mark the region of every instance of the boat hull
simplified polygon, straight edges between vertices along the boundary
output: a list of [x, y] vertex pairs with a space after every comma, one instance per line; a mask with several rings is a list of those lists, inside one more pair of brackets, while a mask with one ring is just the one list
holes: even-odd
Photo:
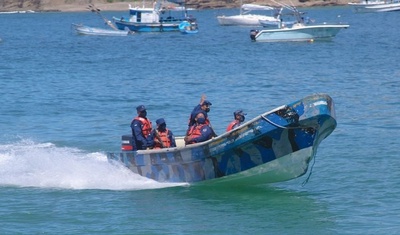
[[387, 3], [383, 1], [372, 1], [357, 3], [349, 3], [350, 6], [352, 6], [354, 12], [359, 13], [364, 13], [381, 12], [400, 11], [400, 2], [396, 0], [396, 1], [389, 2]]
[[117, 19], [113, 19], [115, 24], [119, 30], [124, 30], [129, 29], [130, 31], [141, 32], [170, 32], [179, 31], [179, 25], [181, 21], [169, 23], [170, 22], [162, 23], [141, 23], [125, 21]]
[[294, 41], [304, 41], [323, 40], [330, 39], [336, 36], [336, 35], [341, 29], [350, 27], [348, 25], [306, 25], [308, 26], [287, 28], [262, 30], [256, 33], [251, 39], [255, 41], [273, 42]]
[[245, 15], [225, 16], [218, 16], [217, 19], [220, 25], [223, 26], [259, 26], [261, 25], [260, 20], [262, 21], [269, 22], [275, 22], [279, 24], [280, 20], [273, 17], [261, 15], [257, 15], [247, 14]]
[[299, 177], [307, 172], [308, 164], [315, 155], [320, 142], [330, 134], [336, 127], [335, 113], [333, 101], [327, 94], [313, 95], [263, 114], [247, 122], [238, 128], [205, 142], [181, 147], [156, 150], [150, 150], [111, 152], [106, 155], [111, 162], [117, 162], [123, 164], [136, 174], [162, 182], [187, 182], [191, 183], [212, 180], [219, 182], [228, 181], [247, 181], [253, 178], [252, 182], [258, 184], [285, 181]]
[[76, 25], [74, 24], [73, 26], [77, 34], [85, 35], [102, 36], [126, 36], [130, 33], [128, 31], [118, 30], [111, 30], [99, 28], [90, 27], [82, 25]]

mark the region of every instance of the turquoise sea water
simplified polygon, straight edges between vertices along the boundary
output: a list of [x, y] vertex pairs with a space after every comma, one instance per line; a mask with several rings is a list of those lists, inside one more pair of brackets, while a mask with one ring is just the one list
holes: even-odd
[[[195, 35], [182, 35], [178, 33], [154, 33], [134, 35], [130, 37], [102, 37], [78, 36], [72, 30], [71, 23], [83, 23], [90, 26], [103, 26], [102, 20], [92, 13], [45, 13], [0, 15], [0, 199], [0, 234], [323, 234], [398, 234], [400, 230], [400, 188], [400, 131], [400, 71], [398, 67], [400, 14], [396, 12], [375, 14], [355, 14], [347, 7], [306, 8], [308, 16], [320, 22], [343, 22], [352, 25], [328, 42], [300, 43], [253, 43], [249, 37], [250, 27], [220, 27], [215, 17], [220, 14], [237, 14], [238, 10], [208, 10], [191, 12], [198, 18], [200, 32]], [[263, 112], [314, 93], [327, 93], [335, 100], [338, 127], [320, 146], [309, 182], [302, 186], [307, 176], [287, 182], [255, 187], [181, 185], [156, 183], [107, 162], [104, 152], [119, 150], [120, 136], [130, 132], [129, 125], [138, 104], [145, 104], [151, 121], [163, 116], [176, 135], [182, 135], [186, 129], [188, 115], [204, 92], [213, 103], [210, 118], [217, 132], [222, 134], [237, 108], [245, 109], [248, 120]], [[125, 16], [127, 12], [103, 12], [107, 18]]]

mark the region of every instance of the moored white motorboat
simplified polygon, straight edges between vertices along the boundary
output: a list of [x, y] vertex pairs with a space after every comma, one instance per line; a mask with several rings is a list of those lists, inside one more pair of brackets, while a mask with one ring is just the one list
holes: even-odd
[[252, 41], [267, 42], [274, 42], [297, 41], [307, 41], [311, 42], [317, 40], [328, 40], [334, 38], [341, 29], [348, 28], [350, 25], [340, 24], [330, 24], [310, 25], [306, 25], [302, 23], [295, 23], [292, 27], [284, 28], [259, 30], [251, 30], [250, 37]]
[[[281, 21], [276, 16], [278, 13], [279, 9], [273, 7], [254, 4], [243, 4], [240, 9], [240, 15], [227, 16], [223, 15], [221, 16], [217, 16], [217, 19], [220, 25], [225, 26], [257, 26], [261, 25], [260, 20], [265, 22], [277, 23]], [[267, 11], [271, 13], [268, 15], [252, 14], [248, 14], [252, 11]]]
[[296, 19], [296, 23], [290, 26], [284, 25], [280, 25], [277, 29], [250, 30], [250, 37], [252, 41], [269, 42], [301, 41], [329, 40], [336, 36], [336, 34], [342, 29], [350, 27], [348, 24], [329, 24], [325, 23], [319, 24], [306, 24], [301, 14], [295, 7], [289, 6], [285, 6], [285, 8], [291, 11], [293, 15]]
[[364, 1], [356, 2], [351, 2], [347, 4], [351, 6], [352, 6], [354, 12], [359, 13], [381, 12], [398, 11], [400, 11], [400, 0], [384, 0], [386, 1], [378, 0], [362, 0]]

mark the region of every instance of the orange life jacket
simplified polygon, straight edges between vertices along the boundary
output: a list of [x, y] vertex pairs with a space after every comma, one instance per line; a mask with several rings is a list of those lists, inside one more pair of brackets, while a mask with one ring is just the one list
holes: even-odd
[[[187, 134], [187, 136], [191, 137], [191, 139], [193, 139], [201, 136], [202, 135], [201, 133], [201, 129], [202, 129], [204, 125], [208, 125], [206, 124], [203, 124], [199, 125], [195, 125], [191, 126]], [[192, 143], [194, 142], [189, 142], [189, 144]]]
[[[169, 138], [168, 137], [169, 130], [167, 128], [165, 132], [161, 132], [155, 129], [156, 133], [154, 136], [154, 143], [155, 141], [154, 149], [164, 148], [168, 148], [171, 147], [171, 142]], [[162, 141], [162, 145], [161, 146], [160, 140]], [[159, 137], [157, 137], [157, 132], [158, 134]]]
[[142, 129], [142, 133], [144, 137], [148, 137], [150, 135], [152, 128], [152, 124], [150, 120], [146, 118], [139, 117], [135, 117], [134, 120], [139, 120], [143, 125]]
[[237, 120], [235, 120], [231, 122], [228, 126], [226, 130], [227, 132], [233, 129], [234, 126], [239, 124], [239, 121]]

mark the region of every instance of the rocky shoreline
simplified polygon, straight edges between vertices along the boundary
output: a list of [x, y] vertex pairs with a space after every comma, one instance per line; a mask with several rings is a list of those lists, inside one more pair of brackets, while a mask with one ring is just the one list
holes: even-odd
[[[113, 2], [98, 0], [22, 0], [18, 1], [10, 0], [0, 0], [0, 12], [21, 11], [47, 12], [51, 11], [58, 12], [73, 12], [88, 11], [88, 4], [95, 4], [95, 6], [103, 11], [127, 11], [129, 3], [133, 6], [142, 6], [142, 1], [125, 1]], [[187, 3], [188, 7], [196, 9], [209, 9], [232, 8], [238, 8], [240, 4], [238, 0], [188, 0]], [[335, 6], [346, 5], [351, 1], [345, 0], [297, 0], [293, 1], [287, 0], [280, 1], [280, 2], [299, 7]], [[247, 3], [254, 3], [264, 5], [277, 5], [272, 2], [255, 0], [253, 1], [243, 1]], [[148, 7], [152, 5], [152, 1], [145, 1]]]

